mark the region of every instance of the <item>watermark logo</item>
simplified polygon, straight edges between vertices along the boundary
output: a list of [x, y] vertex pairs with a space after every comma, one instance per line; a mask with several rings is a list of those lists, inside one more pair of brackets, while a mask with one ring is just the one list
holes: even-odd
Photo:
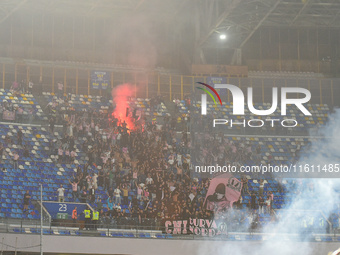
[[[280, 89], [281, 95], [281, 115], [286, 117], [287, 113], [287, 105], [294, 105], [306, 116], [310, 116], [312, 115], [306, 108], [303, 104], [309, 102], [311, 95], [310, 91], [304, 88], [292, 87], [284, 87]], [[215, 88], [207, 84], [200, 82], [196, 82], [210, 89], [218, 98], [222, 107], [222, 101], [219, 95], [215, 89], [228, 89], [232, 95], [233, 109], [233, 115], [245, 115], [245, 97], [243, 91], [238, 87], [234, 85], [228, 84], [215, 84]], [[259, 116], [267, 116], [273, 114], [276, 110], [278, 106], [278, 102], [279, 96], [277, 87], [272, 87], [272, 104], [269, 109], [265, 109], [259, 110], [254, 107], [253, 98], [253, 88], [248, 86], [247, 91], [247, 99], [246, 103], [249, 110], [252, 114]], [[204, 88], [197, 87], [198, 89], [203, 90], [206, 94], [201, 94], [201, 115], [207, 115], [207, 94], [211, 97], [216, 105], [217, 105], [216, 101], [214, 97], [211, 92]], [[261, 127], [264, 125], [264, 121], [262, 120], [251, 119], [249, 126], [252, 127]], [[229, 122], [228, 120], [224, 119], [215, 119], [213, 126], [215, 127], [216, 124], [225, 124]], [[288, 98], [288, 94], [292, 93], [302, 95], [304, 95], [298, 98]], [[272, 128], [274, 125], [274, 121], [279, 121], [279, 119], [269, 119], [265, 121], [270, 121]], [[294, 123], [288, 127], [293, 127], [297, 125], [297, 121], [293, 119], [288, 120]], [[253, 125], [254, 121], [260, 123], [257, 125]], [[246, 125], [244, 120], [241, 124]], [[287, 122], [287, 118], [286, 120], [280, 122]], [[286, 126], [285, 123], [281, 125]]]
[[[286, 115], [287, 109], [287, 104], [292, 104], [296, 106], [304, 115], [309, 116], [313, 115], [302, 105], [308, 102], [311, 98], [311, 94], [309, 90], [303, 88], [289, 87], [285, 87], [281, 89], [281, 115]], [[231, 92], [233, 100], [233, 115], [244, 115], [244, 95], [241, 89], [235, 85], [227, 84], [216, 84], [215, 87], [217, 89], [227, 89]], [[264, 110], [259, 110], [254, 108], [253, 101], [253, 88], [249, 87], [247, 89], [247, 105], [250, 112], [256, 115], [264, 116], [274, 113], [278, 105], [278, 88], [273, 86], [272, 90], [272, 105], [270, 109]], [[207, 99], [206, 94], [201, 94], [201, 111], [202, 115], [207, 115]], [[291, 99], [287, 98], [288, 93], [304, 94], [306, 97]], [[217, 96], [220, 101], [221, 106], [223, 104], [219, 95], [215, 89], [209, 85], [204, 83], [198, 82], [198, 83], [207, 87], [213, 91]], [[196, 87], [204, 91], [211, 96], [216, 105], [216, 101], [210, 92], [205, 89]]]
[[[202, 115], [206, 115], [207, 113], [207, 96], [206, 94], [202, 94], [201, 97], [201, 113]], [[207, 84], [201, 82], [197, 82], [197, 83], [207, 87], [208, 88], [213, 92], [216, 93], [214, 94], [218, 97], [221, 107], [222, 105], [222, 101], [219, 95], [215, 89], [211, 86]], [[211, 93], [211, 92], [206, 89], [198, 87], [195, 88], [202, 90], [208, 94], [213, 100], [215, 104], [216, 105], [217, 105], [216, 101], [214, 97]]]

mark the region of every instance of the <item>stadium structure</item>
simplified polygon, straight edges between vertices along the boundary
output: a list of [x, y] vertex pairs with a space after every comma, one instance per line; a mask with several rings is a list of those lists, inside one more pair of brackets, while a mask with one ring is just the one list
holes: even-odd
[[340, 139], [340, 2], [335, 0], [0, 0], [0, 244], [1, 254], [194, 254], [304, 254], [337, 254], [340, 247]]

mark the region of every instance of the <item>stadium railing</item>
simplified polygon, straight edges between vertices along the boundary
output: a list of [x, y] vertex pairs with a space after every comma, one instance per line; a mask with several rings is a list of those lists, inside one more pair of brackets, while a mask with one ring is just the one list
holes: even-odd
[[[336, 242], [340, 241], [340, 234], [336, 231], [329, 233], [306, 232], [296, 233], [269, 233], [242, 231], [228, 231], [222, 234], [216, 235], [198, 235], [190, 233], [188, 234], [173, 234], [165, 233], [164, 228], [156, 229], [152, 227], [133, 225], [128, 227], [119, 225], [115, 227], [105, 227], [100, 224], [89, 224], [86, 230], [84, 223], [70, 223], [67, 225], [60, 226], [42, 225], [43, 235], [68, 236], [104, 237], [119, 238], [139, 238], [162, 239], [175, 239], [198, 240], [212, 240], [235, 241], [254, 241], [283, 240], [329, 242]], [[0, 233], [32, 234], [39, 235], [41, 230], [40, 221], [30, 221], [24, 220], [18, 221], [7, 219], [0, 219]]]

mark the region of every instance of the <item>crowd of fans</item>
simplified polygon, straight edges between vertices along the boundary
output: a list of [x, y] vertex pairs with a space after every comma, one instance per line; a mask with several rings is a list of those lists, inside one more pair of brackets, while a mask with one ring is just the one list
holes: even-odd
[[[70, 104], [68, 95], [58, 95], [58, 98], [53, 99], [45, 109], [48, 114], [50, 132], [54, 135], [56, 123], [62, 125], [61, 136], [50, 141], [50, 155], [54, 155], [57, 163], [77, 163], [78, 154], [86, 155], [86, 162], [77, 166], [77, 170], [69, 179], [69, 186], [60, 187], [56, 192], [59, 201], [69, 201], [67, 195], [72, 193], [72, 201], [85, 203], [89, 203], [100, 212], [101, 226], [143, 225], [150, 227], [161, 227], [166, 220], [180, 220], [192, 218], [204, 219], [221, 219], [229, 223], [230, 229], [251, 230], [259, 229], [264, 222], [274, 222], [279, 218], [272, 208], [275, 198], [273, 193], [265, 189], [266, 182], [261, 179], [259, 189], [255, 191], [249, 191], [248, 180], [247, 176], [238, 176], [242, 182], [242, 196], [233, 204], [233, 208], [218, 215], [203, 206], [209, 185], [209, 179], [195, 178], [190, 177], [190, 168], [193, 163], [201, 165], [224, 165], [228, 163], [233, 165], [250, 164], [259, 164], [262, 159], [261, 147], [248, 142], [232, 141], [219, 134], [212, 135], [196, 136], [195, 140], [191, 139], [185, 125], [180, 125], [177, 117], [164, 117], [161, 124], [144, 116], [140, 120], [133, 122], [135, 126], [132, 130], [126, 122], [112, 116], [113, 106], [108, 109], [97, 110], [90, 107], [82, 110], [76, 109]], [[28, 146], [22, 145], [22, 134], [18, 130], [16, 141], [25, 151], [25, 156], [29, 156]], [[291, 189], [295, 191], [300, 189], [287, 187], [278, 179], [278, 188], [281, 193]], [[14, 169], [18, 167], [19, 153], [12, 153]], [[152, 107], [156, 110], [161, 99], [155, 97]], [[192, 153], [193, 159], [189, 153], [192, 147], [198, 148], [198, 153]], [[295, 157], [299, 156], [301, 147], [298, 143]], [[0, 161], [4, 146], [0, 143]], [[269, 155], [267, 160], [271, 161], [273, 157]], [[25, 203], [26, 208], [28, 196], [26, 196]], [[244, 200], [250, 201], [245, 204]], [[244, 198], [249, 195], [249, 199]]]
[[[26, 107], [26, 108], [19, 104], [15, 104], [10, 100], [6, 100], [5, 98], [0, 104], [0, 121], [7, 121], [19, 123], [22, 123], [24, 119], [28, 121], [30, 125], [33, 121], [34, 113], [35, 111], [33, 107]], [[15, 97], [19, 96], [23, 93], [27, 93], [31, 94], [33, 90], [34, 85], [32, 81], [27, 81], [23, 80], [19, 83], [20, 82], [13, 82], [12, 85], [9, 90], [12, 96]]]
[[[190, 153], [191, 141], [185, 128], [178, 132], [178, 118], [164, 117], [162, 124], [144, 118], [134, 123], [135, 128], [130, 130], [128, 124], [111, 116], [112, 108], [106, 111], [89, 108], [81, 111], [75, 109], [69, 105], [67, 96], [52, 100], [47, 107], [50, 117], [50, 129], [53, 133], [55, 122], [62, 123], [63, 129], [63, 137], [51, 144], [52, 148], [51, 153], [57, 156], [57, 162], [74, 162], [78, 155], [75, 151], [77, 147], [87, 156], [87, 162], [77, 167], [77, 171], [69, 180], [70, 186], [66, 188], [66, 192], [72, 193], [72, 201], [89, 202], [100, 212], [100, 217], [103, 225], [161, 225], [166, 220], [197, 218], [205, 218], [210, 219], [216, 216], [214, 212], [204, 209], [204, 203], [210, 179], [190, 178], [189, 168], [192, 162]], [[203, 137], [200, 143], [205, 144], [205, 148], [202, 152], [205, 157], [192, 159], [200, 163], [206, 164], [225, 163], [226, 158], [232, 164], [244, 163], [250, 160], [260, 161], [261, 149], [250, 144], [244, 144], [237, 142], [231, 142], [218, 135], [209, 137]], [[249, 229], [260, 215], [272, 215], [271, 205], [273, 200], [273, 194], [265, 194], [262, 187], [259, 199], [247, 204], [245, 210], [242, 198], [234, 204], [234, 210], [241, 210], [252, 216], [250, 221], [248, 216], [242, 225]], [[230, 221], [232, 217], [226, 213], [218, 216]], [[156, 98], [152, 105], [156, 109], [160, 99]], [[98, 191], [98, 189], [105, 191], [105, 195]], [[243, 195], [250, 193], [242, 190]], [[270, 201], [266, 201], [269, 195]]]

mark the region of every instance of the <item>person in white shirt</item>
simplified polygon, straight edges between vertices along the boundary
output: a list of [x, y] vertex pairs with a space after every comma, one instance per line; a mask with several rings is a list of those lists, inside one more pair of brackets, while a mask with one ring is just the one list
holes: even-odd
[[89, 173], [86, 177], [87, 185], [88, 190], [92, 189], [92, 177]]
[[146, 184], [148, 185], [152, 184], [153, 179], [152, 178], [150, 174], [148, 174], [148, 177], [146, 179]]
[[67, 133], [69, 137], [73, 137], [73, 125], [71, 124], [69, 124], [67, 128]]
[[98, 133], [100, 131], [99, 126], [99, 124], [96, 124], [95, 127], [95, 132]]
[[171, 171], [173, 172], [175, 168], [174, 166], [175, 160], [174, 161], [174, 156], [172, 153], [169, 157], [168, 161], [170, 168]]
[[58, 195], [58, 202], [62, 202], [66, 201], [64, 199], [64, 193], [65, 189], [64, 189], [62, 184], [61, 184], [57, 191]]
[[98, 187], [97, 181], [98, 177], [99, 176], [95, 173], [94, 173], [92, 178], [93, 188], [96, 190]]
[[177, 155], [177, 162], [178, 166], [182, 166], [182, 156], [179, 152]]
[[121, 207], [119, 202], [115, 207], [116, 211], [119, 211], [117, 212], [121, 211]]
[[185, 159], [188, 165], [190, 166], [191, 162], [191, 159], [189, 154], [188, 153], [186, 158], [185, 156]]
[[121, 133], [119, 133], [116, 138], [116, 142], [119, 146], [120, 145], [121, 135], [122, 137]]
[[120, 193], [121, 195], [121, 191], [118, 186], [114, 191], [115, 199], [115, 204], [120, 204], [121, 202], [121, 196]]
[[32, 94], [33, 86], [34, 85], [32, 81], [29, 81], [28, 86], [28, 91], [31, 95]]

